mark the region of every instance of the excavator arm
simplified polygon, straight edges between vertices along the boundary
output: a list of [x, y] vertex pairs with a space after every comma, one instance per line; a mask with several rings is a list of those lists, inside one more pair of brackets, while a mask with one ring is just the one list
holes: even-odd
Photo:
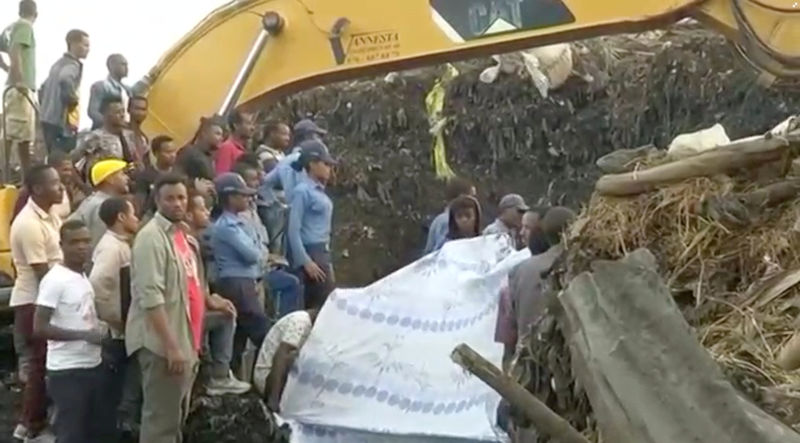
[[327, 0], [237, 0], [214, 11], [165, 54], [142, 82], [150, 101], [150, 114], [145, 127], [151, 134], [164, 133], [187, 142], [195, 132], [200, 117], [215, 114], [226, 115], [234, 106], [256, 107], [283, 95], [316, 86], [348, 79], [609, 34], [635, 32], [664, 27], [685, 18], [693, 18], [725, 34], [756, 67], [775, 76], [800, 76], [800, 5], [792, 0]]

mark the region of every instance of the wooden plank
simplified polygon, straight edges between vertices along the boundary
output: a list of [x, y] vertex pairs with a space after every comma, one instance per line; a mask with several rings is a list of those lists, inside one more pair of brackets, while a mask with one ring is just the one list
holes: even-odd
[[753, 137], [737, 141], [731, 144], [713, 149], [694, 156], [644, 170], [625, 173], [604, 175], [596, 182], [596, 191], [601, 194], [612, 196], [629, 196], [651, 191], [659, 187], [691, 178], [721, 174], [744, 168], [750, 169], [768, 162], [779, 160], [788, 152], [789, 146], [800, 139], [800, 134], [794, 133], [786, 136], [765, 136]]

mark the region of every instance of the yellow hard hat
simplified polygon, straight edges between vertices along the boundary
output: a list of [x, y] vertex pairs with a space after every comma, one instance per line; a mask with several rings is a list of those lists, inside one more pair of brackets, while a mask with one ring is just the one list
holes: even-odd
[[90, 176], [93, 186], [96, 186], [112, 175], [127, 168], [128, 164], [124, 161], [116, 159], [100, 160], [91, 168]]

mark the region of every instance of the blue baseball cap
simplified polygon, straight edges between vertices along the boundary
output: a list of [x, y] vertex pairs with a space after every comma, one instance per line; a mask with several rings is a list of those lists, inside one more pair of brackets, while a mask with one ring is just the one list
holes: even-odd
[[326, 145], [322, 141], [315, 139], [311, 139], [303, 142], [298, 145], [301, 150], [301, 156], [306, 158], [309, 161], [321, 161], [330, 165], [335, 165], [338, 163], [331, 155]]
[[327, 131], [318, 126], [315, 122], [310, 119], [303, 119], [296, 123], [293, 128], [293, 131], [296, 137], [299, 135], [309, 135], [311, 134], [326, 135]]
[[248, 187], [242, 177], [236, 173], [228, 172], [230, 173], [224, 173], [220, 175], [214, 180], [216, 191], [218, 195], [236, 194], [247, 195], [256, 195], [257, 190]]

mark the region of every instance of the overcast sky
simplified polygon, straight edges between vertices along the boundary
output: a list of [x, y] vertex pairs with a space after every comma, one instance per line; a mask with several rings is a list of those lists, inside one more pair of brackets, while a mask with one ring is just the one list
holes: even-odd
[[[77, 28], [84, 30], [90, 34], [91, 48], [89, 56], [85, 63], [81, 93], [82, 127], [89, 124], [86, 111], [91, 83], [106, 77], [105, 59], [108, 55], [116, 52], [124, 54], [129, 62], [130, 75], [126, 83], [132, 84], [150, 70], [163, 53], [212, 10], [228, 1], [223, 0], [38, 0], [39, 17], [35, 25], [35, 35], [37, 47], [37, 85], [42, 85], [51, 65], [66, 51], [65, 35], [70, 29]], [[3, 29], [18, 17], [18, 0], [0, 0], [0, 25]], [[5, 73], [0, 70], [0, 81], [5, 85]]]

